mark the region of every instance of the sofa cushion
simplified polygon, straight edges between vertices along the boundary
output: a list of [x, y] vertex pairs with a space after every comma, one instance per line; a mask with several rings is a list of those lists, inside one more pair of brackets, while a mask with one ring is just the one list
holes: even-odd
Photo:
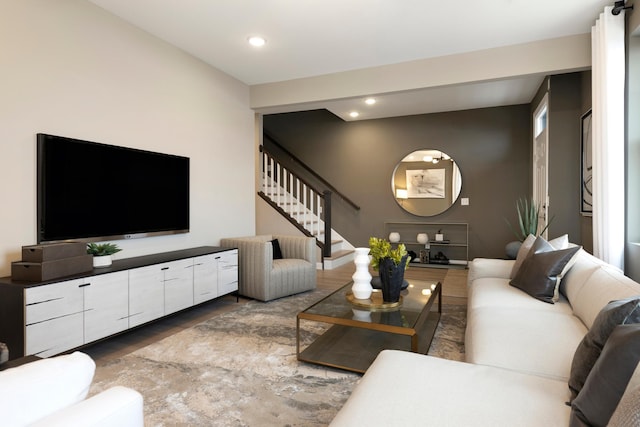
[[572, 304], [573, 302], [587, 280], [595, 271], [605, 264], [605, 263], [587, 252], [583, 249], [580, 249], [576, 261], [573, 266], [562, 279], [559, 290]]
[[619, 403], [640, 360], [640, 323], [630, 325], [619, 325], [612, 332], [578, 396], [572, 402], [572, 416], [589, 425], [596, 426], [606, 426]]
[[0, 417], [3, 425], [28, 425], [58, 410], [69, 406], [83, 400], [87, 396], [95, 370], [95, 363], [88, 355], [78, 352], [70, 354], [36, 361], [0, 372], [0, 404], [4, 409]]
[[114, 427], [144, 427], [144, 407], [142, 394], [132, 389], [121, 386], [114, 386], [76, 404], [56, 412], [30, 425], [29, 427]]
[[593, 366], [597, 360], [609, 336], [617, 325], [624, 324], [636, 323], [640, 322], [640, 297], [633, 297], [628, 299], [613, 301], [606, 305], [600, 312], [594, 321], [593, 325], [580, 343], [577, 349], [572, 362], [569, 383], [569, 387], [572, 392], [574, 398], [582, 388], [587, 377]]
[[557, 313], [563, 313], [571, 315], [573, 311], [567, 300], [561, 294], [558, 302], [554, 304], [550, 304], [534, 298], [514, 287], [509, 285], [509, 279], [491, 278], [482, 278], [475, 280], [469, 290], [467, 306], [469, 312], [477, 308], [486, 307], [507, 307], [524, 309], [529, 310], [536, 310], [549, 311]]
[[557, 250], [542, 238], [538, 237], [510, 284], [522, 290], [535, 298], [545, 302], [552, 303], [558, 300], [559, 296], [558, 288], [561, 278], [572, 265], [580, 248], [578, 247], [573, 247], [565, 249]]
[[474, 280], [482, 278], [502, 278], [509, 279], [512, 268], [515, 263], [515, 260], [492, 259], [486, 258], [474, 258], [470, 263], [467, 278], [469, 287], [473, 282]]
[[607, 266], [600, 266], [591, 274], [579, 291], [570, 301], [575, 314], [584, 322], [587, 328], [591, 328], [595, 319], [602, 308], [606, 306], [611, 300], [619, 300], [640, 295], [640, 284], [625, 276], [615, 268]]
[[534, 425], [547, 427], [568, 425], [570, 410], [564, 403], [568, 397], [568, 390], [563, 382], [496, 368], [453, 361], [404, 351], [386, 350], [380, 353], [353, 391], [347, 401], [330, 424], [332, 427], [373, 426], [410, 426], [421, 425], [444, 426], [519, 426]]
[[465, 337], [465, 356], [467, 362], [485, 365], [489, 365], [555, 379], [567, 382], [569, 378], [571, 362], [578, 345], [588, 330], [579, 319], [571, 314], [540, 310], [524, 310], [520, 307], [507, 307], [484, 307], [473, 310], [468, 315]]

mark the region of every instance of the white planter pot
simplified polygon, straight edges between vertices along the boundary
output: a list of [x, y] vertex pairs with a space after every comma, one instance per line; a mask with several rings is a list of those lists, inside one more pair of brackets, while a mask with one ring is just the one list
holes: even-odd
[[112, 265], [112, 256], [110, 255], [106, 255], [104, 256], [94, 256], [93, 259], [93, 264], [94, 268], [107, 267]]
[[429, 240], [428, 235], [425, 233], [419, 233], [417, 236], [417, 242], [421, 244], [426, 244]]

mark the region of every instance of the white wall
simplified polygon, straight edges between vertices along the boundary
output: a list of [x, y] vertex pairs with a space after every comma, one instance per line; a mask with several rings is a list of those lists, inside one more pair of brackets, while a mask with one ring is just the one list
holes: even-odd
[[[121, 258], [203, 245], [217, 245], [221, 237], [255, 234], [254, 113], [250, 108], [248, 86], [134, 27], [90, 3], [82, 0], [2, 0], [0, 7], [0, 207], [0, 276], [10, 275], [10, 262], [19, 260], [22, 245], [36, 244], [36, 133], [40, 132], [191, 157], [191, 232], [183, 235], [156, 237], [116, 242], [125, 250], [117, 255]], [[87, 171], [87, 179], [104, 174], [111, 171]]]
[[[295, 111], [320, 108], [324, 101], [364, 97], [374, 94], [378, 97], [399, 92], [470, 84], [531, 76], [543, 76], [584, 70], [591, 68], [591, 35], [587, 33], [552, 39], [425, 59], [334, 73], [251, 86], [251, 106], [259, 112], [268, 113]], [[451, 96], [449, 92], [439, 92], [444, 96]], [[402, 76], [393, 79], [389, 76]], [[430, 96], [437, 96], [434, 91]]]

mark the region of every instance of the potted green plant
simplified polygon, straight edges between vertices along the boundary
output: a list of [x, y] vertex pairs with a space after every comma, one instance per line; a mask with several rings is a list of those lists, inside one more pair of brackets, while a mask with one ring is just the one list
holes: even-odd
[[108, 243], [87, 243], [87, 253], [93, 255], [93, 264], [95, 268], [111, 266], [112, 262], [112, 255], [122, 250], [116, 244]]
[[514, 258], [522, 242], [531, 234], [535, 236], [539, 236], [547, 230], [553, 219], [549, 220], [546, 226], [538, 233], [539, 219], [540, 211], [541, 207], [540, 203], [536, 203], [533, 197], [529, 198], [521, 197], [516, 202], [516, 209], [518, 217], [518, 228], [514, 227], [505, 217], [507, 224], [516, 237], [518, 241], [511, 242], [506, 245], [506, 253], [509, 258]]
[[408, 267], [410, 260], [408, 253], [404, 244], [398, 244], [394, 250], [390, 242], [382, 238], [370, 237], [369, 244], [372, 268], [378, 270], [380, 278], [380, 286], [382, 290], [384, 302], [395, 302], [399, 301], [400, 292], [404, 284], [404, 271]]
[[[371, 265], [373, 269], [378, 270], [380, 260], [386, 257], [392, 258], [396, 264], [399, 264], [402, 258], [408, 253], [404, 244], [398, 244], [397, 249], [392, 249], [391, 243], [387, 240], [382, 238], [370, 237], [369, 242], [369, 247], [370, 249], [369, 254], [371, 257]], [[409, 260], [407, 259], [406, 263], [408, 266]]]

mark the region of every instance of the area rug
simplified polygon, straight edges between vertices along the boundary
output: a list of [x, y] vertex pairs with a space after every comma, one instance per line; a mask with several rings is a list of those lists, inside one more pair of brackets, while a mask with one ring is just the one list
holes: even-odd
[[[253, 301], [240, 305], [232, 311], [219, 315], [124, 356], [97, 366], [95, 379], [90, 392], [91, 396], [115, 385], [123, 385], [138, 390], [144, 396], [145, 426], [327, 426], [342, 406], [361, 377], [357, 374], [300, 362], [296, 358], [295, 318], [297, 313], [329, 293], [323, 289], [311, 292], [266, 303]], [[464, 360], [463, 338], [466, 319], [464, 306], [444, 305], [442, 318], [428, 354], [458, 360]], [[309, 329], [306, 323], [304, 339], [307, 343], [323, 332], [323, 328]]]

